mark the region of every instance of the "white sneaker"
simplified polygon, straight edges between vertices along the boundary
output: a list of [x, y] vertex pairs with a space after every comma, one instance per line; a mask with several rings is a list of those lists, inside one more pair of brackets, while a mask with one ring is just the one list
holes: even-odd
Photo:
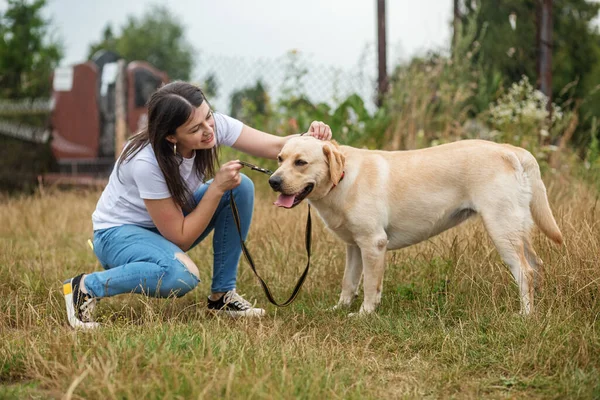
[[265, 314], [265, 310], [260, 308], [255, 308], [251, 303], [246, 300], [233, 289], [227, 292], [218, 300], [212, 300], [208, 297], [208, 310], [216, 315], [223, 314], [234, 318], [241, 317], [261, 317]]
[[92, 320], [92, 314], [95, 308], [97, 300], [89, 295], [84, 293], [80, 289], [80, 283], [84, 273], [68, 280], [63, 283], [63, 295], [64, 293], [68, 321], [71, 327], [78, 329], [93, 329], [99, 327], [100, 325]]

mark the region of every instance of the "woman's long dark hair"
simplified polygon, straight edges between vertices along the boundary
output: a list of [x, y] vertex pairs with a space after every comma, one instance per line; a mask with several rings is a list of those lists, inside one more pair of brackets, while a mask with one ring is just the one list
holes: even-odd
[[[176, 81], [163, 86], [153, 93], [148, 102], [148, 126], [132, 137], [125, 147], [119, 159], [117, 169], [126, 160], [131, 158], [147, 145], [151, 144], [155, 154], [160, 168], [165, 178], [170, 193], [174, 200], [184, 211], [189, 212], [193, 209], [191, 190], [182, 179], [179, 170], [181, 155], [174, 155], [173, 145], [165, 138], [170, 135], [174, 135], [177, 128], [186, 123], [193, 113], [206, 99], [201, 89], [186, 82]], [[194, 164], [196, 176], [213, 177], [218, 163], [217, 145], [210, 149], [196, 150]]]

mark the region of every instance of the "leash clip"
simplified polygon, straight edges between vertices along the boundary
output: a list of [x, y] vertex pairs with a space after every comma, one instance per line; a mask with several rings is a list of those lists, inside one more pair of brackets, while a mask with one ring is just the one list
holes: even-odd
[[241, 161], [238, 162], [244, 166], [251, 168], [253, 170], [261, 172], [268, 175], [272, 175], [274, 173], [273, 172], [265, 168], [260, 167], [250, 163], [243, 161], [239, 160]]

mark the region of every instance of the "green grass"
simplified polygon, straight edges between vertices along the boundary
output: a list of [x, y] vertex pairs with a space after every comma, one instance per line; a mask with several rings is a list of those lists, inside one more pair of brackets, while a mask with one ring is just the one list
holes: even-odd
[[[255, 398], [345, 398], [600, 398], [600, 265], [600, 224], [593, 212], [598, 193], [577, 181], [557, 181], [548, 186], [552, 205], [567, 244], [558, 249], [536, 231], [535, 246], [546, 265], [545, 278], [536, 294], [536, 313], [528, 318], [520, 317], [517, 289], [477, 219], [412, 248], [389, 253], [382, 303], [376, 314], [362, 318], [349, 318], [346, 311], [329, 311], [338, 299], [344, 264], [344, 248], [314, 215], [312, 271], [296, 303], [279, 310], [268, 304], [247, 263], [241, 262], [238, 290], [268, 310], [268, 316], [260, 320], [235, 321], [207, 316], [204, 311], [211, 275], [210, 239], [189, 253], [200, 269], [202, 284], [182, 299], [153, 299], [128, 294], [101, 301], [97, 314], [104, 327], [94, 332], [76, 332], [67, 327], [60, 288], [63, 280], [78, 273], [101, 269], [85, 241], [92, 235], [90, 217], [98, 197], [98, 191], [59, 191], [49, 187], [33, 196], [0, 197], [0, 398]], [[248, 243], [258, 268], [281, 301], [288, 295], [305, 264], [303, 233], [307, 207], [290, 210], [275, 209], [262, 175], [249, 173], [258, 186], [254, 221]], [[359, 299], [350, 311], [358, 310]]]

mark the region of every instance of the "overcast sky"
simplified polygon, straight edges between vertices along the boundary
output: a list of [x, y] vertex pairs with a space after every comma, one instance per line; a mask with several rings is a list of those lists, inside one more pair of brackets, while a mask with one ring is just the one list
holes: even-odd
[[[186, 29], [186, 37], [205, 61], [219, 57], [241, 57], [249, 60], [282, 58], [289, 50], [296, 49], [314, 66], [333, 66], [346, 70], [361, 68], [361, 56], [369, 45], [371, 75], [374, 76], [375, 61], [377, 0], [162, 0], [47, 0], [48, 4], [44, 11], [46, 17], [52, 21], [56, 36], [63, 42], [65, 53], [62, 65], [84, 62], [91, 43], [99, 40], [106, 25], [110, 22], [116, 35], [129, 15], [140, 16], [153, 4], [160, 3], [169, 8]], [[417, 54], [422, 54], [429, 50], [447, 50], [451, 34], [452, 0], [387, 0], [388, 71], [400, 60], [406, 60]], [[193, 82], [203, 80], [206, 72], [199, 63], [190, 77]], [[228, 82], [235, 75], [222, 69], [220, 82]], [[0, 11], [6, 8], [7, 0], [0, 0]], [[224, 91], [229, 94], [234, 89], [233, 84]], [[236, 82], [239, 86], [248, 82]]]
[[[357, 62], [364, 47], [376, 44], [376, 0], [179, 0], [161, 2], [168, 7], [187, 29], [187, 39], [201, 52], [234, 56], [267, 57], [279, 57], [291, 49], [298, 49], [315, 61], [342, 67]], [[45, 13], [52, 21], [65, 46], [65, 56], [63, 64], [77, 63], [85, 60], [90, 42], [98, 41], [107, 23], [111, 23], [117, 32], [129, 15], [141, 16], [155, 0], [49, 0]], [[391, 55], [405, 57], [433, 48], [437, 49], [447, 45], [449, 41], [452, 0], [387, 0], [388, 41]], [[7, 0], [0, 0], [0, 8], [4, 8]]]
[[[159, 2], [168, 7], [187, 29], [187, 38], [199, 52], [231, 56], [278, 57], [291, 49], [298, 49], [315, 61], [342, 67], [356, 63], [364, 46], [376, 44], [376, 0], [169, 0]], [[45, 13], [52, 21], [65, 46], [64, 65], [85, 61], [89, 44], [99, 39], [106, 24], [111, 23], [118, 35], [118, 29], [125, 22], [128, 15], [141, 16], [151, 4], [160, 3], [155, 0], [49, 0]], [[452, 0], [387, 0], [388, 45], [392, 63], [399, 57], [406, 58], [429, 49], [438, 49], [447, 47], [451, 33]], [[6, 0], [0, 0], [0, 10], [6, 9]]]

